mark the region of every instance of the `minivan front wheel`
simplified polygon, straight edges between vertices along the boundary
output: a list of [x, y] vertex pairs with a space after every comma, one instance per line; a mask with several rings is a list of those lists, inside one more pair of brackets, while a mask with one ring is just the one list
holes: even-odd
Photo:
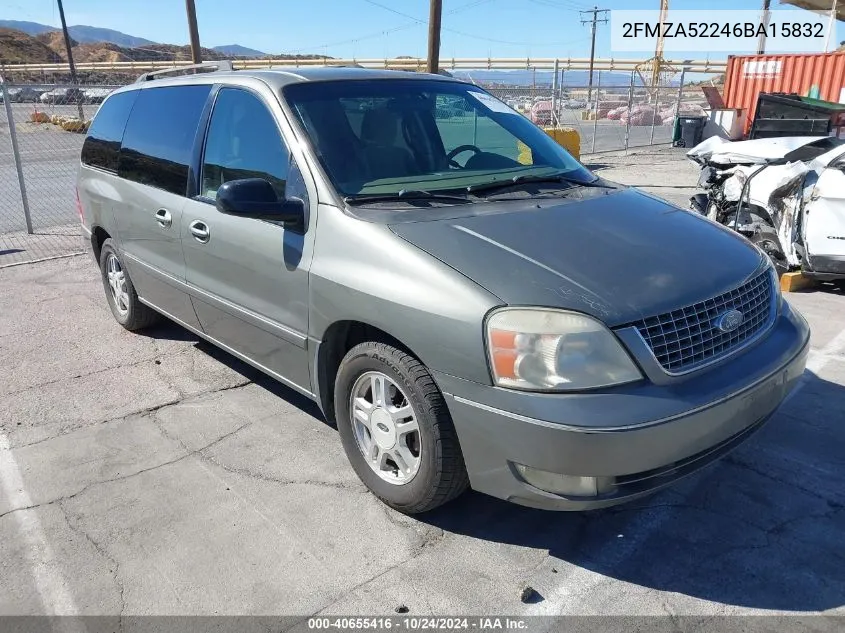
[[101, 274], [109, 306], [116, 320], [127, 330], [134, 331], [150, 326], [158, 320], [159, 314], [139, 301], [130, 277], [117, 250], [114, 245], [113, 240], [109, 238], [104, 241], [101, 248], [100, 261]]
[[338, 428], [345, 451], [357, 475], [370, 490], [391, 507], [408, 514], [423, 512], [434, 508], [456, 497], [467, 488], [468, 480], [456, 433], [442, 395], [424, 365], [407, 353], [385, 343], [367, 342], [356, 346], [347, 354], [341, 363], [335, 384], [335, 406]]

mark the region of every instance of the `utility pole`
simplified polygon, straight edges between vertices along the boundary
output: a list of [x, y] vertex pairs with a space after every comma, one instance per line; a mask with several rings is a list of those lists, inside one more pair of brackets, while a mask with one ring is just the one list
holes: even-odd
[[[605, 9], [599, 9], [596, 5], [592, 10], [580, 11], [581, 14], [592, 14], [592, 18], [581, 18], [581, 25], [591, 23], [591, 48], [589, 70], [589, 77], [587, 102], [590, 103], [593, 83], [593, 74], [595, 54], [595, 47], [597, 23], [608, 23], [606, 15], [609, 10]], [[599, 12], [605, 15], [601, 20], [598, 17]]]
[[830, 12], [827, 35], [825, 45], [825, 52], [829, 52], [830, 50], [832, 40], [835, 35], [836, 26], [837, 0], [832, 0], [832, 4]]
[[194, 0], [186, 0], [186, 9], [190, 38], [190, 42], [192, 58], [193, 63], [198, 64], [202, 62], [201, 50], [197, 22]]
[[430, 0], [430, 7], [428, 45], [427, 72], [435, 74], [439, 72], [439, 60], [440, 46], [441, 26], [442, 0]]
[[766, 29], [769, 23], [770, 13], [769, 14], [770, 0], [763, 0], [762, 5], [760, 23], [762, 27], [761, 32], [758, 38], [757, 50], [756, 51], [758, 55], [765, 53], [766, 37]]
[[58, 7], [66, 50], [71, 77], [72, 84], [76, 87], [76, 99], [78, 108], [78, 112], [80, 121], [84, 121], [84, 115], [82, 105], [82, 96], [78, 86], [79, 85], [73, 58], [71, 42], [66, 23], [63, 7], [62, 0], [57, 0]]

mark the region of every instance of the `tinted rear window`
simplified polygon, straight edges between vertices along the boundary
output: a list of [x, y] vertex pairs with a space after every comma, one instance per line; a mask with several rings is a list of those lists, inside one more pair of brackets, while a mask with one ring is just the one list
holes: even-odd
[[112, 171], [117, 171], [121, 142], [128, 118], [139, 91], [130, 91], [117, 94], [106, 100], [96, 114], [88, 134], [83, 144], [81, 159], [84, 164], [93, 166]]
[[119, 167], [119, 176], [161, 189], [184, 196], [187, 188], [188, 168], [198, 124], [210, 90], [211, 85], [186, 85], [141, 90], [126, 127]]

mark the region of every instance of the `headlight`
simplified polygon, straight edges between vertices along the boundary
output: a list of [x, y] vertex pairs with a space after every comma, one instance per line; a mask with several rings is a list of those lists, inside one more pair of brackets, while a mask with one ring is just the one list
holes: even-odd
[[564, 311], [526, 308], [509, 308], [497, 311], [488, 318], [486, 327], [487, 343], [494, 382], [499, 386], [529, 390], [554, 391], [579, 390], [620, 384], [635, 381], [643, 377], [613, 334], [599, 321], [582, 314]]

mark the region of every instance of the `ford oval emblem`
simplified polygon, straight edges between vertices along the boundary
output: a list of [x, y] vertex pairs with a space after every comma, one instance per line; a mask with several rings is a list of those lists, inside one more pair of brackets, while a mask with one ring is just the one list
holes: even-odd
[[723, 313], [716, 318], [715, 325], [721, 332], [728, 333], [734, 331], [741, 325], [744, 319], [743, 313], [738, 310], [733, 309]]

